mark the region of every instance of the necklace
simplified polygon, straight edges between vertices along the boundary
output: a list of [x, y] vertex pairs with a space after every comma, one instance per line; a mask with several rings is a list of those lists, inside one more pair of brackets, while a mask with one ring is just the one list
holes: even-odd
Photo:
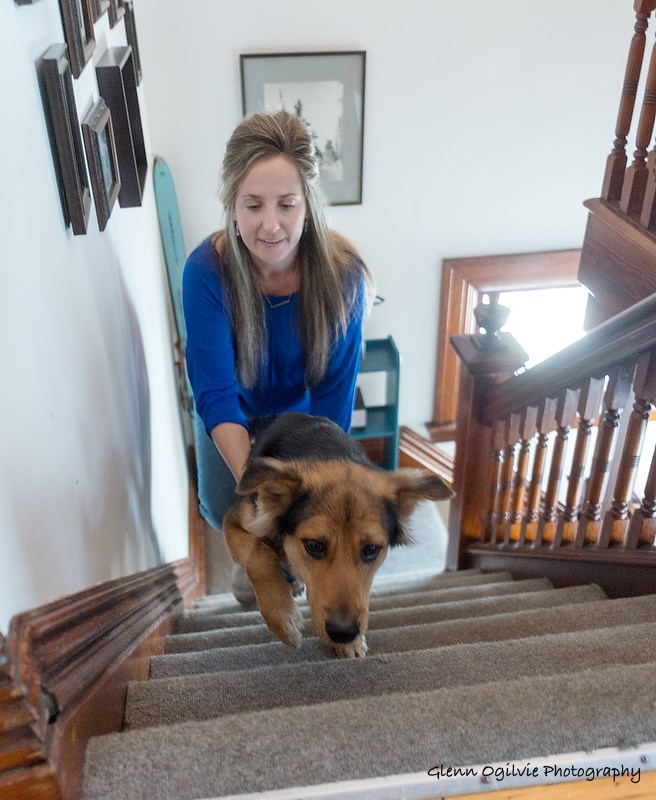
[[264, 298], [271, 309], [275, 309], [290, 303], [293, 292], [285, 298], [277, 302], [272, 303], [271, 300], [267, 294], [264, 294]]

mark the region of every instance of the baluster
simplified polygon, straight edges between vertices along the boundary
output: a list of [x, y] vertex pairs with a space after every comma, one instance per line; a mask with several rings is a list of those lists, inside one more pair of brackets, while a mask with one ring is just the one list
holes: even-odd
[[579, 400], [578, 411], [579, 418], [577, 434], [572, 461], [565, 505], [559, 527], [558, 538], [559, 543], [571, 543], [575, 541], [584, 478], [592, 429], [595, 420], [599, 414], [603, 397], [605, 378], [590, 378], [582, 387]]
[[626, 404], [631, 386], [631, 374], [626, 368], [620, 367], [611, 375], [604, 397], [604, 415], [599, 427], [597, 441], [588, 486], [586, 499], [578, 527], [575, 543], [576, 547], [597, 543], [601, 527], [601, 513], [603, 499], [611, 465], [612, 452], [622, 411]]
[[639, 0], [634, 5], [636, 16], [634, 31], [629, 51], [615, 133], [615, 138], [612, 151], [607, 160], [602, 191], [602, 198], [610, 202], [618, 202], [621, 196], [627, 160], [626, 151], [627, 138], [631, 125], [646, 42], [646, 33], [649, 17], [656, 6], [655, 0]]
[[519, 413], [509, 414], [505, 427], [505, 444], [499, 491], [498, 496], [499, 500], [496, 531], [496, 542], [508, 543], [508, 532], [510, 521], [510, 502], [513, 483], [516, 444], [519, 438]]
[[503, 420], [499, 420], [494, 424], [492, 436], [492, 444], [489, 468], [490, 478], [488, 488], [487, 510], [482, 533], [482, 542], [496, 542], [497, 511], [501, 478], [501, 474], [504, 458], [504, 442], [505, 424]]
[[647, 75], [646, 83], [636, 138], [636, 147], [632, 164], [626, 172], [620, 202], [620, 209], [629, 216], [640, 214], [645, 196], [645, 191], [648, 175], [646, 163], [647, 153], [653, 130], [656, 113], [656, 44], [652, 49]]
[[537, 428], [537, 406], [530, 406], [523, 409], [519, 416], [519, 446], [516, 469], [513, 484], [509, 533], [509, 541], [520, 542], [525, 516], [524, 508], [527, 489], [527, 479], [531, 441], [535, 435]]
[[632, 514], [627, 541], [627, 549], [636, 549], [642, 546], [653, 547], [656, 539], [656, 449], [655, 449], [645, 487], [644, 497], [640, 507]]
[[533, 543], [537, 540], [539, 511], [542, 494], [542, 486], [548, 443], [548, 433], [555, 429], [556, 425], [555, 417], [557, 405], [557, 398], [545, 398], [540, 404], [538, 408], [536, 427], [538, 432], [531, 479], [528, 491], [528, 497], [526, 515], [526, 522], [523, 532], [521, 541], [527, 543]]
[[545, 543], [554, 544], [556, 539], [558, 512], [558, 496], [563, 470], [567, 442], [570, 429], [576, 420], [576, 412], [578, 397], [578, 390], [566, 389], [557, 402], [556, 415], [556, 434], [548, 480], [538, 527], [537, 546]]
[[604, 518], [600, 540], [600, 547], [606, 547], [610, 544], [624, 545], [629, 527], [629, 504], [632, 494], [643, 445], [647, 425], [651, 408], [651, 401], [656, 395], [656, 357], [648, 354], [638, 362], [633, 387], [635, 401], [630, 418], [611, 505]]

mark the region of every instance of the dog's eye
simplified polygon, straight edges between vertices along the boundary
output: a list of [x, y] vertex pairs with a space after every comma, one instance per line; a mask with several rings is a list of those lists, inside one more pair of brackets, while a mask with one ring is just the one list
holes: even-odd
[[313, 558], [319, 560], [326, 557], [327, 549], [325, 544], [318, 540], [307, 539], [303, 541], [306, 552]]
[[382, 548], [381, 546], [373, 544], [367, 544], [362, 547], [361, 552], [361, 560], [365, 563], [371, 563], [376, 560]]

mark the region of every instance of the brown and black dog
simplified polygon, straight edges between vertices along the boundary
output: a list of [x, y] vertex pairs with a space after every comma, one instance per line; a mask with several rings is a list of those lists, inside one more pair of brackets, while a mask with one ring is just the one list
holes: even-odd
[[[364, 635], [368, 624], [369, 594], [373, 578], [390, 548], [411, 543], [407, 528], [408, 519], [420, 499], [446, 499], [454, 494], [437, 476], [412, 468], [389, 473], [370, 463], [357, 444], [340, 427], [327, 419], [290, 411], [267, 422], [255, 436], [246, 469], [236, 490], [243, 498], [224, 516], [225, 541], [234, 560], [243, 566], [255, 590], [258, 606], [269, 628], [287, 645], [300, 646], [303, 619], [293, 597], [305, 586], [313, 624], [318, 636], [341, 657], [364, 656], [367, 648]], [[291, 584], [282, 569], [294, 576]]]

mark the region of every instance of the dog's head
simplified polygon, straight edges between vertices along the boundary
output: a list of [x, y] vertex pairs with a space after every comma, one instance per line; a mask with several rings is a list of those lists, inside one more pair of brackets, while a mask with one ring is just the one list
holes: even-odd
[[283, 551], [294, 575], [305, 583], [314, 626], [322, 641], [332, 644], [348, 644], [365, 632], [368, 622], [369, 592], [374, 575], [384, 560], [389, 548], [411, 543], [406, 523], [421, 499], [439, 500], [451, 497], [453, 493], [438, 477], [420, 470], [402, 469], [393, 473], [346, 461], [283, 461], [261, 457], [250, 462], [239, 484], [238, 493], [255, 496], [256, 512], [249, 528], [253, 534], [271, 539], [279, 550]]

